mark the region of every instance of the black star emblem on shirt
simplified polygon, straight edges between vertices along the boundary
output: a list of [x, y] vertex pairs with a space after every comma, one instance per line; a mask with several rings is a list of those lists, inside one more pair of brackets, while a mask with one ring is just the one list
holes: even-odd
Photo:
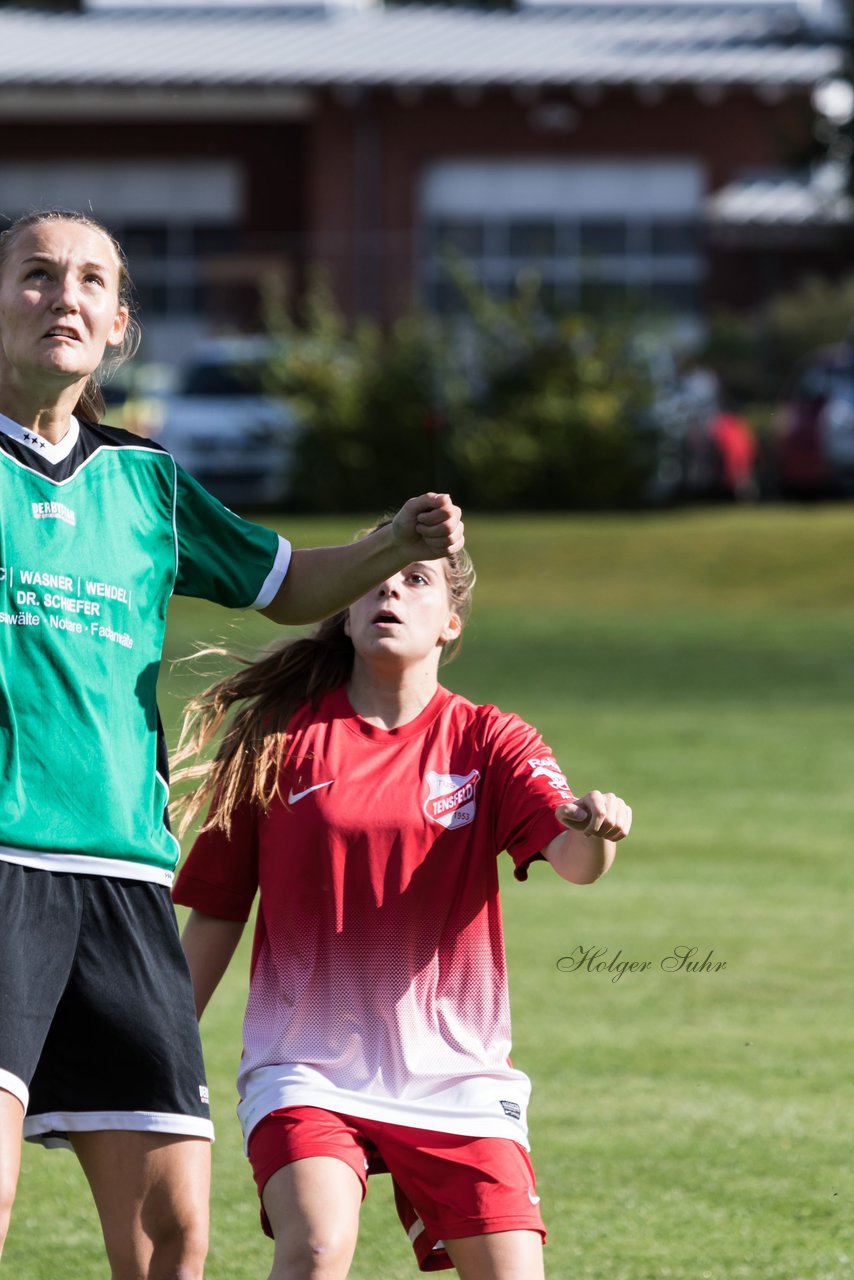
[[39, 436], [30, 434], [24, 431], [24, 441], [36, 445], [41, 449], [44, 449], [45, 445], [44, 441]]

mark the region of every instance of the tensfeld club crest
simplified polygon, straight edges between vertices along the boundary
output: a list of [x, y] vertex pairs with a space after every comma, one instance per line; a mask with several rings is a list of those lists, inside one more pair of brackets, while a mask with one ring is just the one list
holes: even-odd
[[452, 829], [469, 824], [473, 821], [476, 809], [476, 790], [480, 775], [478, 770], [473, 770], [466, 776], [447, 774], [441, 774], [431, 771], [427, 773], [428, 795], [422, 808], [427, 817], [448, 829]]

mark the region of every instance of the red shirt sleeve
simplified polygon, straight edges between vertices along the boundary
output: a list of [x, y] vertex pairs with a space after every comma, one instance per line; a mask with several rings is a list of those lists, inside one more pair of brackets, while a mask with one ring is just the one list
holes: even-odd
[[172, 896], [176, 904], [191, 907], [210, 915], [228, 920], [247, 921], [258, 886], [258, 847], [256, 810], [247, 804], [241, 804], [233, 815], [230, 836], [220, 829], [206, 830], [198, 836], [181, 868], [174, 886]]
[[576, 799], [549, 747], [545, 745], [538, 731], [514, 715], [501, 715], [497, 723], [494, 748], [489, 771], [495, 788], [495, 822], [497, 847], [508, 852], [514, 861], [516, 879], [526, 880], [530, 863], [543, 857], [542, 850], [565, 829], [553, 815], [559, 805]]

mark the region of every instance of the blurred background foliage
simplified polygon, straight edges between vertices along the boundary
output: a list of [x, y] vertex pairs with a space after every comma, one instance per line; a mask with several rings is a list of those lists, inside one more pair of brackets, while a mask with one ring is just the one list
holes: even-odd
[[800, 361], [820, 348], [851, 339], [854, 313], [854, 275], [835, 283], [813, 277], [750, 313], [719, 312], [711, 317], [701, 346], [679, 347], [669, 337], [667, 318], [625, 308], [553, 315], [542, 304], [536, 274], [522, 277], [511, 297], [494, 298], [472, 281], [459, 263], [451, 265], [460, 303], [452, 316], [438, 316], [415, 305], [387, 330], [372, 320], [348, 321], [321, 280], [314, 282], [300, 316], [290, 317], [273, 299], [265, 309], [274, 352], [265, 370], [266, 390], [288, 402], [302, 424], [289, 507], [309, 512], [376, 510], [391, 507], [426, 485], [453, 492], [467, 507], [494, 511], [630, 509], [689, 496], [660, 482], [663, 472], [696, 438], [698, 408], [679, 390], [688, 370], [704, 369], [714, 379], [719, 407], [737, 411], [749, 426], [768, 460], [753, 496], [775, 496], [772, 459], [780, 405]]
[[783, 393], [797, 363], [817, 348], [844, 341], [854, 336], [854, 278], [854, 274], [836, 283], [818, 277], [808, 278], [798, 288], [777, 295], [764, 307], [749, 313], [718, 312], [711, 317], [702, 354], [703, 360], [719, 374], [722, 385], [733, 399], [748, 411], [753, 408], [752, 418], [762, 423]]
[[303, 424], [293, 488], [296, 506], [306, 510], [362, 511], [392, 505], [424, 486], [425, 476], [435, 488], [452, 490], [462, 503], [494, 509], [587, 509], [635, 506], [650, 483], [655, 464], [654, 435], [646, 429], [655, 388], [649, 359], [634, 339], [630, 318], [589, 315], [549, 316], [540, 305], [536, 278], [524, 281], [510, 299], [493, 299], [458, 272], [461, 307], [452, 320], [413, 308], [385, 332], [372, 321], [346, 322], [321, 282], [311, 290], [301, 319], [295, 324], [272, 302], [266, 311], [276, 350], [266, 370], [267, 390], [288, 400]]

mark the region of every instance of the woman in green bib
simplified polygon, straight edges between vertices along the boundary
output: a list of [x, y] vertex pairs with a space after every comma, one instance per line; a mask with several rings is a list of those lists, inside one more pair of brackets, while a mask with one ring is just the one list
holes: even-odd
[[5, 1239], [19, 1172], [22, 1137], [51, 1146], [72, 1146], [82, 1164], [100, 1214], [113, 1280], [200, 1280], [206, 1252], [211, 1123], [192, 995], [168, 893], [179, 849], [168, 825], [166, 754], [155, 699], [168, 599], [173, 593], [201, 597], [235, 608], [255, 607], [278, 623], [297, 624], [329, 616], [411, 561], [440, 558], [463, 545], [461, 515], [447, 495], [427, 494], [406, 503], [389, 526], [346, 547], [295, 550], [278, 534], [240, 519], [210, 496], [155, 442], [100, 424], [103, 404], [94, 378], [106, 353], [125, 357], [137, 342], [130, 281], [122, 249], [105, 228], [87, 215], [53, 210], [20, 219], [0, 235], [0, 915], [0, 1246]]

